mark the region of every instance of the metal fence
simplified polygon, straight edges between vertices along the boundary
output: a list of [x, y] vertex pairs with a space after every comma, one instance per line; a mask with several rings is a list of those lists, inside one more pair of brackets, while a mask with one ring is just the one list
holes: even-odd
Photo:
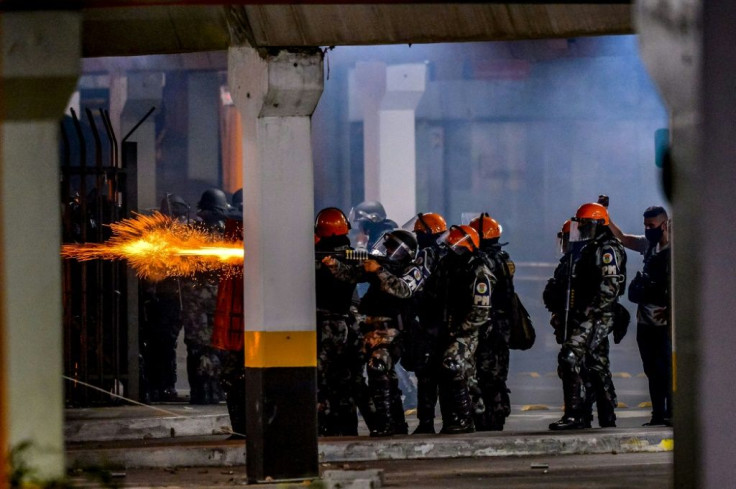
[[[104, 392], [137, 396], [138, 379], [137, 352], [137, 281], [123, 262], [98, 260], [85, 262], [64, 259], [63, 268], [64, 375], [75, 380], [66, 382], [66, 407], [78, 407], [116, 403], [116, 399]], [[63, 243], [102, 243], [111, 236], [109, 224], [129, 216], [136, 207], [136, 145], [125, 141], [143, 120], [138, 123], [119, 144], [108, 111], [101, 109], [95, 111], [88, 108], [82, 110], [84, 117], [79, 117], [73, 109], [61, 123], [61, 180]], [[90, 384], [106, 392], [88, 388], [83, 384]]]

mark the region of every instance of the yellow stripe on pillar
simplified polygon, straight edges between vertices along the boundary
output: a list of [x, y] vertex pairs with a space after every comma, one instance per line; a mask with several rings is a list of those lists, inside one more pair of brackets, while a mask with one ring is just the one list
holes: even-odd
[[245, 366], [252, 368], [291, 367], [317, 367], [317, 346], [316, 331], [245, 331]]

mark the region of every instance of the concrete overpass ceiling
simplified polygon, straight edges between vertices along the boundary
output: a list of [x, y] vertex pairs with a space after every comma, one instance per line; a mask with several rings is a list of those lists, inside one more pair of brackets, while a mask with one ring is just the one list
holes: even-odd
[[249, 43], [257, 47], [282, 47], [461, 42], [555, 38], [632, 33], [631, 4], [438, 4], [415, 4], [287, 5], [283, 4], [222, 6], [204, 5], [155, 6], [149, 7], [88, 8], [84, 10], [83, 37], [83, 53], [85, 57], [145, 55], [224, 50], [231, 44]]
[[149, 54], [169, 54], [204, 51], [227, 50], [230, 40], [225, 8], [220, 6], [159, 6], [143, 7], [132, 7], [106, 8], [89, 8], [83, 10], [82, 45], [83, 57], [151, 55]]
[[257, 5], [238, 7], [245, 10], [255, 43], [260, 46], [308, 46], [425, 43], [530, 39], [625, 33], [632, 32], [630, 5], [589, 5], [423, 4], [365, 5]]

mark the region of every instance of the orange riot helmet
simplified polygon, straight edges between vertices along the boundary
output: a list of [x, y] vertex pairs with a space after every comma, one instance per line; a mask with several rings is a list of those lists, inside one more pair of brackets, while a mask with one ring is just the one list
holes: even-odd
[[481, 239], [487, 240], [500, 238], [503, 230], [501, 225], [487, 213], [483, 212], [480, 216], [473, 218], [468, 225], [477, 231]]
[[467, 225], [458, 226], [453, 224], [448, 230], [440, 239], [440, 241], [457, 254], [463, 254], [469, 252], [474, 252], [479, 249], [480, 243], [480, 238], [477, 231], [473, 228]]
[[604, 225], [609, 225], [609, 218], [607, 210], [603, 205], [596, 203], [587, 203], [580, 206], [577, 211], [575, 216], [576, 220], [588, 219]]
[[439, 214], [431, 212], [427, 213], [419, 213], [414, 221], [413, 230], [415, 233], [434, 234], [439, 234], [445, 232], [447, 229], [447, 225], [445, 219]]
[[609, 224], [609, 218], [607, 210], [603, 205], [596, 203], [587, 203], [580, 206], [571, 221], [570, 233], [569, 237], [570, 243], [585, 241], [592, 239], [600, 233], [600, 228]]
[[341, 210], [335, 207], [328, 207], [319, 212], [315, 220], [315, 228], [314, 233], [316, 237], [323, 238], [347, 235], [351, 227], [347, 218]]

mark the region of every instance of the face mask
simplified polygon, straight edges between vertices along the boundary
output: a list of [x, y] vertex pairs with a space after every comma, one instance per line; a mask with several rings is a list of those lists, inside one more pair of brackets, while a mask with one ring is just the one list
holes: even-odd
[[416, 234], [419, 248], [425, 248], [436, 244], [437, 236], [430, 234], [421, 232]]
[[649, 243], [653, 245], [657, 244], [660, 240], [663, 234], [662, 224], [658, 227], [645, 230], [645, 236]]

